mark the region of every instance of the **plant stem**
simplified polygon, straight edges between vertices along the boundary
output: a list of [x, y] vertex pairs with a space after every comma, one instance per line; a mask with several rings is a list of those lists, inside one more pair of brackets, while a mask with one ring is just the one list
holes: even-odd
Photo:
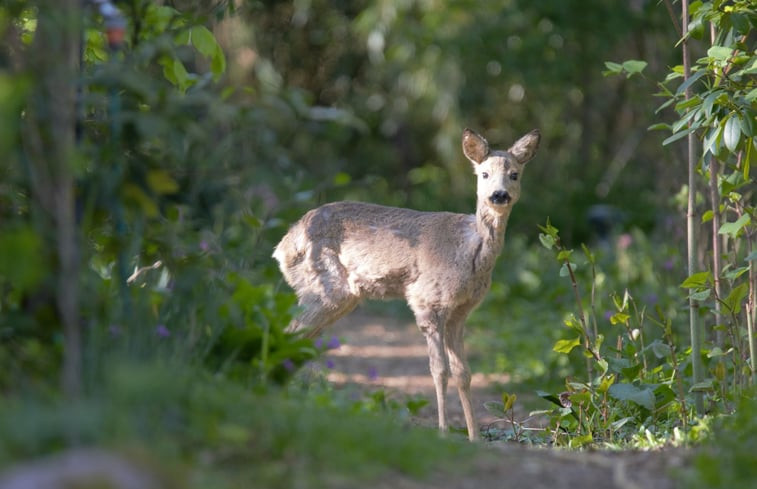
[[[690, 131], [687, 137], [688, 183], [687, 236], [688, 274], [693, 275], [697, 269], [696, 263], [697, 257], [696, 224], [695, 200], [696, 194], [696, 165], [697, 159], [695, 153], [695, 135]], [[690, 294], [689, 301], [690, 336], [691, 340], [692, 356], [693, 382], [698, 383], [703, 380], [703, 369], [701, 357], [701, 340], [699, 314], [699, 304]], [[682, 15], [683, 37], [682, 43], [684, 74], [684, 83], [691, 77], [691, 67], [688, 38], [689, 8], [689, 0], [682, 0]], [[704, 410], [703, 396], [701, 392], [695, 392], [694, 397], [697, 414], [703, 414]], [[688, 101], [691, 97], [691, 89], [687, 86], [684, 97]], [[687, 125], [691, 127], [691, 120]]]

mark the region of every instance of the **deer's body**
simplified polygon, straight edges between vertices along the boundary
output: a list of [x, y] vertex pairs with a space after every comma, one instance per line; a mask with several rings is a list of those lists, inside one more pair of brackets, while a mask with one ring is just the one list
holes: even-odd
[[463, 151], [473, 163], [479, 179], [476, 215], [441, 212], [426, 212], [355, 202], [338, 202], [324, 205], [305, 214], [281, 240], [274, 252], [286, 280], [296, 290], [303, 312], [288, 326], [293, 332], [309, 327], [308, 336], [315, 336], [324, 328], [351, 311], [364, 299], [405, 298], [428, 344], [430, 367], [436, 390], [440, 429], [446, 430], [445, 393], [450, 372], [458, 386], [470, 439], [477, 438], [477, 429], [470, 399], [470, 372], [464, 355], [463, 342], [464, 320], [473, 308], [480, 303], [490, 286], [492, 269], [504, 243], [504, 234], [510, 212], [520, 193], [519, 175], [526, 161], [532, 157], [539, 140], [538, 132], [534, 131], [523, 137], [508, 151], [490, 151], [485, 140], [467, 129], [463, 137]]

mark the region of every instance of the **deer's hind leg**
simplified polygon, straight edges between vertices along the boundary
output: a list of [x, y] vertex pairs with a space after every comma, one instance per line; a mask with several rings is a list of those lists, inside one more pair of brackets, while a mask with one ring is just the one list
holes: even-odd
[[324, 329], [353, 310], [360, 303], [359, 299], [353, 296], [347, 297], [340, 301], [336, 302], [332, 300], [325, 301], [318, 295], [305, 296], [300, 300], [300, 304], [303, 308], [302, 312], [287, 326], [286, 331], [292, 333], [302, 331], [306, 331], [305, 336], [309, 338], [317, 337]]
[[349, 288], [348, 273], [333, 250], [324, 247], [311, 252], [309, 259], [301, 264], [302, 269], [298, 275], [303, 278], [295, 287], [302, 311], [287, 327], [287, 332], [296, 332], [306, 330], [305, 336], [312, 338], [318, 336], [323, 329], [355, 309], [360, 302], [360, 298]]

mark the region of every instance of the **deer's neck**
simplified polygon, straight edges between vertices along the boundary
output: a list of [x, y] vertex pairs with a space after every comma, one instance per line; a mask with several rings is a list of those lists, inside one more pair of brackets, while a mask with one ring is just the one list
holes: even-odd
[[481, 246], [476, 261], [476, 269], [481, 270], [491, 270], [504, 245], [505, 232], [511, 208], [508, 208], [504, 214], [498, 214], [491, 210], [486, 204], [479, 202], [477, 207], [476, 218], [476, 226], [478, 235], [481, 237]]

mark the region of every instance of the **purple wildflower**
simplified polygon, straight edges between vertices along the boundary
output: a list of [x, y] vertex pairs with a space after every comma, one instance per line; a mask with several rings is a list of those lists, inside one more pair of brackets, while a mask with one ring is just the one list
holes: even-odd
[[292, 372], [295, 370], [295, 366], [292, 360], [287, 358], [282, 361], [282, 365], [287, 371]]
[[376, 368], [377, 367], [370, 367], [368, 371], [368, 376], [370, 381], [376, 381], [378, 378], [378, 372]]
[[337, 336], [332, 336], [326, 345], [327, 350], [328, 349], [336, 349], [340, 347], [340, 342]]
[[206, 240], [202, 240], [199, 244], [199, 247], [201, 251], [206, 252], [211, 248]]
[[163, 324], [158, 324], [155, 331], [158, 336], [164, 338], [169, 337], [171, 334], [170, 330]]
[[663, 269], [667, 271], [672, 271], [674, 266], [674, 264], [673, 259], [667, 259], [662, 265]]
[[604, 316], [605, 320], [609, 321], [612, 317], [614, 314], [612, 310], [607, 310], [606, 312], [605, 310]]
[[335, 368], [335, 364], [333, 360], [331, 359], [327, 359], [325, 363], [326, 368], [330, 369], [334, 369]]
[[323, 339], [320, 337], [314, 341], [314, 347], [319, 350], [322, 349], [323, 345]]

